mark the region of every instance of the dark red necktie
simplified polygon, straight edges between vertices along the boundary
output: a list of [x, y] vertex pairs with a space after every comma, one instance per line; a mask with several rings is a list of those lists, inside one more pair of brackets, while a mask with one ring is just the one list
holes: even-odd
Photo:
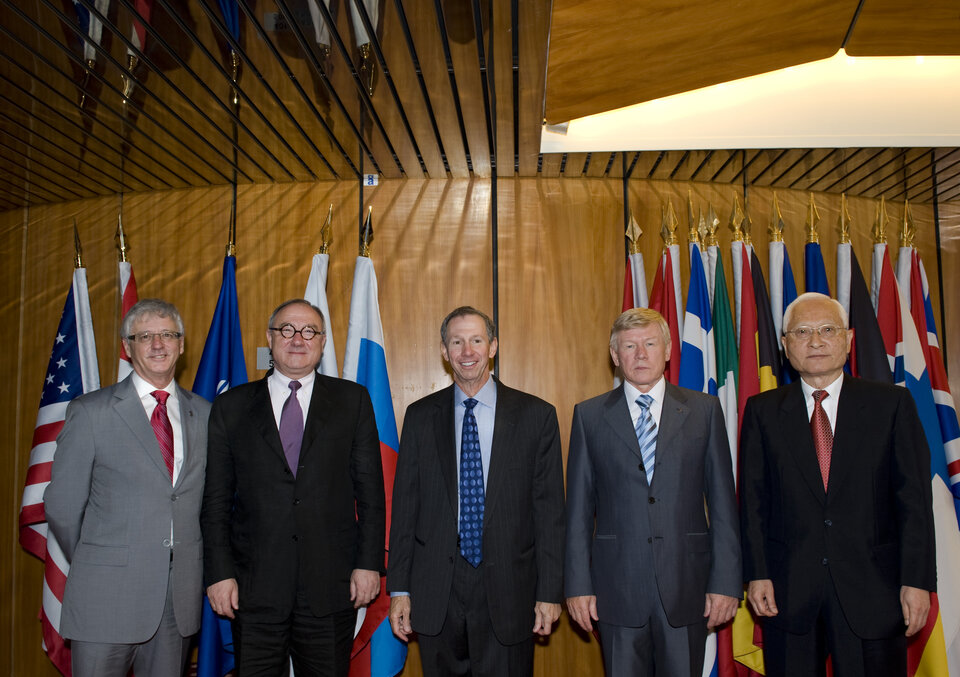
[[173, 429], [167, 411], [166, 403], [169, 396], [168, 392], [161, 390], [157, 390], [150, 393], [158, 401], [151, 417], [151, 424], [155, 434], [161, 450], [161, 454], [170, 475], [171, 481], [173, 480], [174, 458], [174, 452]]
[[810, 421], [812, 435], [825, 491], [827, 491], [833, 441], [833, 434], [828, 417], [822, 405], [822, 400], [829, 396], [825, 390], [817, 390], [812, 393], [814, 401], [814, 409]]

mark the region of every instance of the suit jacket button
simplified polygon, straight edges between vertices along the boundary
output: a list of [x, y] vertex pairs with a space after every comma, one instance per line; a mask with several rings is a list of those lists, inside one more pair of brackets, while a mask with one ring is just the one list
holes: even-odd
[[828, 563], [828, 558], [823, 558], [821, 562], [822, 565], [827, 565]]
[[832, 520], [828, 519], [824, 520], [824, 526], [831, 527], [832, 525]]
[[293, 505], [299, 505], [301, 501], [299, 498], [295, 498], [293, 501]]
[[649, 545], [650, 544], [652, 543], [652, 537], [648, 537], [647, 541]]
[[642, 462], [641, 464], [638, 464], [638, 468], [641, 472], [645, 472], [645, 468]]
[[178, 500], [178, 496], [177, 494], [173, 494], [172, 496], [171, 494], [171, 501], [175, 501], [174, 502]]
[[298, 541], [298, 537], [297, 535], [293, 535], [292, 538], [293, 541]]
[[654, 504], [656, 501], [657, 500], [653, 497], [649, 497], [648, 499], [648, 503], [650, 504]]

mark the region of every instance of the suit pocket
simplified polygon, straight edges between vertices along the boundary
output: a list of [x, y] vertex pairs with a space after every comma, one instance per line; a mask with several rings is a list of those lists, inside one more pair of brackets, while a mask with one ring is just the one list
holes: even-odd
[[694, 553], [710, 552], [711, 549], [710, 534], [705, 532], [703, 533], [689, 533], [685, 535], [686, 544], [688, 551]]
[[126, 566], [128, 562], [128, 546], [113, 546], [99, 545], [87, 543], [81, 543], [74, 554], [74, 561], [105, 566]]

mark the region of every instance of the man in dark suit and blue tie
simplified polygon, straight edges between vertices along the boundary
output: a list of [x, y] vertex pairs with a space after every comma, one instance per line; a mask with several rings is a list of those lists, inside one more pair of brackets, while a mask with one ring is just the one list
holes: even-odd
[[819, 293], [804, 293], [784, 312], [784, 350], [801, 379], [747, 400], [741, 434], [741, 515], [744, 567], [750, 605], [763, 622], [765, 667], [768, 677], [810, 677], [823, 674], [828, 653], [837, 677], [902, 677], [906, 672], [906, 639], [924, 627], [930, 608], [930, 591], [935, 591], [936, 571], [929, 451], [912, 396], [905, 388], [853, 378], [843, 372], [853, 333], [847, 326], [847, 316], [839, 302]]
[[411, 404], [405, 415], [394, 488], [387, 586], [392, 595], [390, 617], [393, 632], [403, 640], [418, 632], [424, 676], [527, 677], [533, 673], [533, 635], [548, 635], [559, 616], [562, 595], [563, 503], [562, 459], [555, 407], [491, 378], [488, 367], [498, 348], [494, 325], [486, 315], [469, 306], [452, 311], [441, 324], [441, 353], [453, 371], [454, 384]]
[[578, 404], [574, 411], [567, 472], [567, 528], [565, 583], [568, 611], [576, 623], [588, 633], [597, 621], [607, 675], [619, 676], [700, 677], [702, 670], [707, 630], [733, 619], [742, 591], [737, 512], [731, 461], [722, 412], [718, 398], [668, 384], [662, 375], [670, 352], [669, 328], [660, 314], [650, 309], [630, 309], [616, 319], [610, 335], [610, 353], [625, 382], [612, 391]]

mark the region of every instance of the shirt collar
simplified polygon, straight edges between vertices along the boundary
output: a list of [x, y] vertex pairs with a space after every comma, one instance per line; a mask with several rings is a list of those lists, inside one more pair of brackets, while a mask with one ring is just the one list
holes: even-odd
[[[665, 394], [665, 379], [662, 375], [660, 378], [646, 394], [652, 397], [655, 402], [662, 404]], [[643, 393], [629, 382], [625, 380], [624, 385], [625, 396], [629, 402], [635, 402], [639, 397]]]
[[157, 390], [162, 390], [169, 393], [170, 397], [176, 399], [177, 395], [177, 390], [173, 379], [163, 388], [157, 388], [141, 377], [136, 371], [132, 371], [130, 375], [137, 394], [141, 399], [151, 394]]
[[[838, 399], [844, 376], [842, 370], [840, 376], [821, 390], [827, 391], [828, 396], [836, 401]], [[805, 401], [810, 400], [814, 392], [819, 389], [813, 387], [801, 378], [801, 386], [804, 396]]]
[[[270, 377], [284, 391], [289, 389], [289, 383], [293, 380], [280, 372], [279, 370], [274, 369]], [[310, 373], [298, 379], [297, 379], [301, 384], [301, 388], [308, 387], [312, 385], [315, 379], [316, 371], [311, 371]]]
[[[496, 383], [492, 375], [473, 397], [479, 403], [492, 408], [495, 406], [496, 396]], [[455, 407], [459, 407], [466, 399], [468, 399], [466, 395], [458, 385], [454, 384], [454, 403]]]

